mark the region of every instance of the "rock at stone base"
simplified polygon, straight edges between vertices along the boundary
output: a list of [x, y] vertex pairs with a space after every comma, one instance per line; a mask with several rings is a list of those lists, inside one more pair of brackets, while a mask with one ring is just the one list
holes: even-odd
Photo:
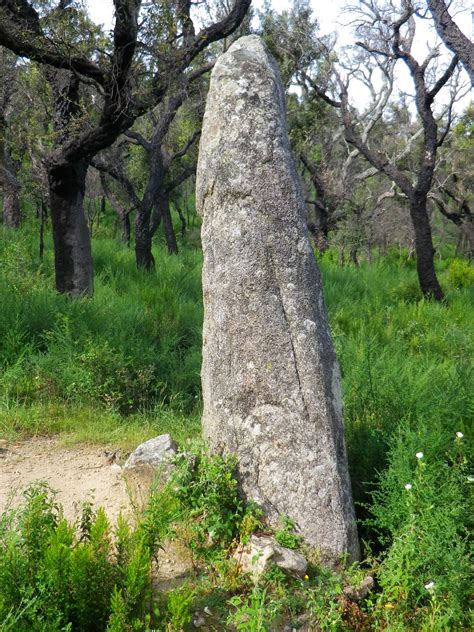
[[178, 447], [176, 443], [169, 434], [164, 434], [151, 439], [139, 445], [131, 454], [123, 466], [126, 470], [137, 466], [148, 465], [155, 467], [159, 467], [170, 462], [177, 452]]
[[206, 621], [203, 616], [199, 613], [195, 613], [193, 619], [193, 624], [195, 628], [199, 628], [205, 626], [206, 622]]
[[123, 468], [123, 475], [133, 504], [140, 512], [146, 507], [150, 495], [150, 491], [153, 485], [166, 483], [175, 467], [173, 460], [177, 453], [178, 446], [169, 434], [163, 434], [139, 445], [126, 461]]
[[369, 591], [373, 589], [375, 583], [373, 577], [369, 575], [361, 581], [359, 585], [355, 587], [351, 585], [346, 586], [343, 590], [343, 594], [349, 599], [353, 601], [358, 601], [366, 597]]
[[301, 577], [305, 575], [307, 568], [307, 561], [301, 553], [281, 546], [271, 536], [251, 536], [250, 541], [247, 545], [242, 545], [238, 547], [233, 556], [237, 561], [241, 570], [250, 574], [255, 582], [258, 581], [259, 577], [270, 568], [271, 564], [274, 564], [289, 574]]

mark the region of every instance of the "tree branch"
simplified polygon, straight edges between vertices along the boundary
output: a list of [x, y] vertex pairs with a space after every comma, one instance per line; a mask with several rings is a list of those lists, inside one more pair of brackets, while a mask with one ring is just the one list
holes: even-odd
[[37, 12], [24, 0], [4, 0], [0, 9], [0, 45], [4, 46], [19, 56], [28, 58], [43, 64], [48, 64], [59, 69], [68, 69], [85, 76], [104, 86], [106, 82], [104, 72], [97, 66], [84, 57], [71, 54], [71, 51], [62, 51], [44, 35], [41, 29]]

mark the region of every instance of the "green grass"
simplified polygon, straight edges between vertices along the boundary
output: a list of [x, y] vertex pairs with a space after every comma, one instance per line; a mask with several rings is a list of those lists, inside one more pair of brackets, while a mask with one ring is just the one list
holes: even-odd
[[169, 257], [161, 251], [155, 252], [156, 271], [150, 275], [136, 270], [131, 251], [112, 240], [100, 239], [94, 245], [96, 278], [94, 299], [73, 301], [53, 291], [51, 251], [49, 244], [47, 260], [39, 267], [34, 252], [34, 236], [27, 231], [12, 236], [4, 232], [0, 247], [1, 272], [0, 277], [0, 293], [3, 305], [0, 314], [0, 401], [29, 405], [55, 402], [78, 406], [101, 406], [127, 415], [166, 404], [171, 410], [193, 412], [198, 407], [200, 392], [200, 358], [202, 313], [200, 283], [200, 253], [195, 250], [186, 251], [179, 257]]
[[28, 405], [4, 404], [0, 408], [0, 436], [10, 441], [26, 439], [37, 436], [52, 435], [59, 435], [65, 444], [85, 443], [117, 446], [130, 453], [137, 445], [151, 437], [166, 433], [171, 433], [180, 445], [200, 444], [200, 418], [197, 413], [187, 414], [161, 407], [142, 412], [138, 412], [125, 417], [113, 410], [83, 406], [72, 406], [61, 403], [43, 403]]
[[[343, 580], [315, 573], [306, 587], [275, 576], [255, 592], [236, 581], [234, 570], [222, 550], [194, 587], [169, 599], [169, 607], [177, 620], [187, 620], [191, 606], [181, 612], [179, 602], [199, 604], [213, 598], [223, 609], [220, 623], [245, 621], [251, 615], [265, 627], [274, 615], [289, 621], [302, 611], [310, 614], [321, 628], [349, 629], [364, 620], [368, 629], [413, 630], [462, 629], [468, 625], [467, 602], [470, 581], [468, 561], [469, 504], [472, 493], [472, 422], [474, 415], [472, 358], [474, 354], [472, 269], [466, 262], [447, 257], [436, 264], [447, 299], [445, 305], [427, 301], [419, 293], [413, 261], [396, 253], [356, 267], [338, 267], [336, 254], [329, 251], [320, 260], [332, 334], [342, 370], [347, 448], [359, 526], [368, 569], [377, 575], [378, 589], [352, 611], [352, 625], [338, 598]], [[156, 269], [151, 275], [136, 270], [132, 251], [106, 236], [105, 227], [94, 241], [95, 294], [92, 300], [69, 300], [53, 291], [51, 242], [47, 240], [46, 258], [40, 266], [33, 227], [27, 225], [15, 234], [0, 227], [0, 371], [0, 437], [14, 439], [44, 434], [59, 434], [68, 442], [114, 443], [129, 451], [143, 439], [168, 431], [185, 447], [199, 446], [201, 325], [202, 317], [200, 274], [202, 255], [196, 245], [183, 247], [178, 257], [168, 257], [162, 246], [155, 248]], [[195, 518], [189, 517], [188, 537], [193, 531]], [[230, 610], [228, 598], [237, 595]], [[422, 463], [414, 454], [424, 452]]]
[[[474, 344], [471, 330], [473, 314], [472, 306], [473, 288], [457, 289], [447, 283], [448, 271], [440, 273], [448, 301], [446, 305], [427, 301], [418, 296], [415, 272], [411, 266], [398, 261], [382, 260], [356, 268], [352, 266], [339, 268], [326, 257], [321, 263], [327, 304], [333, 337], [342, 372], [347, 444], [355, 497], [358, 503], [366, 503], [372, 484], [385, 466], [387, 450], [391, 444], [393, 433], [403, 423], [414, 429], [429, 424], [435, 432], [441, 429], [466, 432], [470, 430], [474, 414], [474, 375], [472, 363]], [[364, 509], [359, 507], [360, 514], [364, 515]]]

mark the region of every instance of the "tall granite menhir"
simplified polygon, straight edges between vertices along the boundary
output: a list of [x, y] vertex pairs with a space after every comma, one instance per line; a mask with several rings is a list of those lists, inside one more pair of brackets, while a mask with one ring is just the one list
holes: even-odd
[[347, 552], [351, 560], [360, 556], [344, 441], [339, 371], [330, 337], [320, 278], [307, 236], [304, 199], [286, 133], [283, 90], [276, 65], [261, 40], [254, 35], [239, 39], [220, 57], [213, 71], [202, 132], [197, 177], [197, 207], [203, 218], [202, 238], [204, 254], [203, 289], [205, 310], [202, 377], [204, 402], [203, 430], [212, 452], [233, 452], [237, 454], [239, 478], [244, 495], [260, 504], [271, 522], [276, 523], [282, 514], [291, 517], [307, 542], [319, 548], [322, 554], [332, 562]]

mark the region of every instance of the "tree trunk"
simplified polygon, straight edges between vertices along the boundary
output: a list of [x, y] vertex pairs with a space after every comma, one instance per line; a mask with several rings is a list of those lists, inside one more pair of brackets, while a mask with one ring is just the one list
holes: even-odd
[[169, 200], [167, 196], [163, 196], [161, 204], [162, 204], [162, 212], [163, 224], [164, 232], [168, 250], [168, 254], [178, 254], [178, 247], [171, 216], [170, 209]]
[[93, 269], [90, 234], [87, 224], [83, 206], [85, 190], [86, 176], [88, 165], [84, 160], [76, 163], [49, 167], [48, 174], [55, 259], [56, 288], [59, 292], [68, 294], [73, 297], [91, 296], [93, 292]]
[[460, 227], [461, 235], [463, 239], [463, 247], [461, 251], [463, 255], [470, 259], [474, 258], [474, 224], [469, 217], [467, 220], [461, 223]]
[[350, 249], [350, 259], [353, 264], [357, 267], [359, 267], [358, 253], [358, 249], [356, 245], [352, 245]]
[[40, 260], [43, 260], [44, 250], [44, 227], [46, 222], [47, 216], [47, 208], [44, 200], [42, 198], [38, 207], [40, 224], [39, 245], [39, 256]]
[[3, 221], [4, 225], [15, 229], [19, 228], [21, 215], [19, 200], [18, 187], [7, 187], [4, 191], [3, 206]]
[[0, 114], [0, 187], [3, 193], [3, 223], [7, 226], [15, 229], [19, 228], [21, 217], [19, 198], [20, 187], [16, 175], [17, 168], [11, 157], [9, 148], [5, 140], [6, 122]]
[[149, 271], [153, 268], [155, 263], [152, 251], [152, 233], [150, 229], [150, 213], [138, 207], [137, 211], [135, 225], [135, 247], [136, 263], [137, 267]]
[[433, 246], [431, 229], [427, 209], [427, 199], [426, 195], [415, 195], [410, 198], [410, 212], [415, 234], [415, 245], [417, 260], [417, 269], [420, 286], [425, 297], [434, 299], [441, 302], [444, 298], [444, 295], [436, 275], [434, 264], [434, 256], [435, 250]]
[[177, 212], [181, 222], [181, 237], [184, 238], [186, 234], [187, 223], [186, 222], [186, 218], [184, 214], [180, 208], [175, 205], [175, 208]]
[[119, 214], [119, 220], [121, 228], [121, 239], [123, 243], [125, 243], [130, 248], [131, 236], [130, 211], [124, 211]]
[[150, 222], [150, 232], [152, 237], [154, 236], [160, 225], [162, 219], [162, 215], [161, 210], [158, 205], [155, 205], [153, 211], [152, 216]]

